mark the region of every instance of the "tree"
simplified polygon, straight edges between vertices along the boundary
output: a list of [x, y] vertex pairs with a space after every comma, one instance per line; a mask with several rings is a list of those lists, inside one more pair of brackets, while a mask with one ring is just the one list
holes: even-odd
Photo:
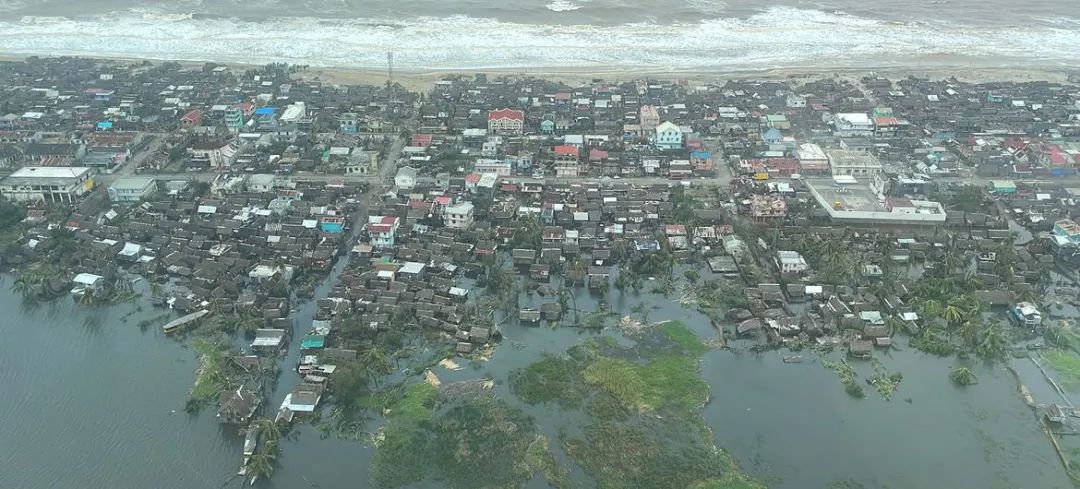
[[272, 476], [275, 467], [278, 447], [278, 440], [269, 440], [251, 458], [248, 463], [248, 467], [250, 468], [253, 475], [258, 478], [268, 479]]
[[986, 324], [982, 332], [982, 338], [975, 347], [976, 354], [986, 358], [998, 358], [1003, 356], [1007, 350], [1009, 344], [1005, 331], [1000, 322], [995, 321]]
[[691, 269], [684, 272], [684, 276], [688, 281], [689, 283], [693, 284], [697, 282], [700, 277], [700, 273], [696, 270]]
[[974, 373], [969, 369], [965, 367], [958, 367], [950, 372], [949, 378], [957, 385], [962, 386], [967, 386], [976, 384], [978, 380]]
[[372, 344], [360, 354], [359, 360], [363, 365], [367, 374], [376, 387], [378, 387], [378, 377], [391, 373], [393, 370], [390, 360], [385, 351], [376, 344]]
[[281, 433], [279, 425], [275, 421], [265, 417], [261, 417], [252, 421], [249, 425], [249, 429], [255, 430], [259, 436], [268, 441], [277, 441], [280, 437]]
[[940, 316], [951, 325], [955, 326], [964, 320], [964, 313], [960, 308], [953, 304], [950, 304], [941, 310]]

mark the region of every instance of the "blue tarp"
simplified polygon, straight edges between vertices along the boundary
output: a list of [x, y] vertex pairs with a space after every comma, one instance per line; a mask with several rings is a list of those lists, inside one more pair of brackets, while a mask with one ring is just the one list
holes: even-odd
[[113, 122], [111, 121], [102, 121], [98, 123], [97, 124], [97, 129], [100, 130], [107, 130], [112, 128], [113, 126]]
[[320, 228], [323, 232], [335, 234], [343, 232], [343, 226], [341, 223], [331, 222], [320, 222]]
[[255, 115], [265, 116], [266, 115], [272, 115], [276, 112], [276, 108], [272, 107], [262, 107], [255, 110]]

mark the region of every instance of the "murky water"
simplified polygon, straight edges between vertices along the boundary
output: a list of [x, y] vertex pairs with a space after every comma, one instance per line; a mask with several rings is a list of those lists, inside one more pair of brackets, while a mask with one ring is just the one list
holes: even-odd
[[[869, 488], [1071, 488], [1045, 436], [1038, 429], [1033, 415], [1016, 393], [1014, 380], [1001, 366], [972, 365], [981, 383], [958, 390], [946, 376], [957, 361], [905, 351], [880, 356], [888, 370], [902, 372], [905, 378], [890, 403], [882, 400], [868, 387], [866, 399], [855, 400], [846, 395], [833, 372], [821, 366], [815, 354], [804, 351], [805, 364], [783, 364], [780, 352], [760, 354], [711, 351], [701, 361], [702, 376], [712, 388], [712, 399], [703, 412], [720, 446], [730, 450], [746, 471], [777, 488], [823, 487], [832, 482], [850, 480]], [[190, 417], [182, 409], [196, 364], [194, 354], [153, 327], [141, 332], [136, 323], [161, 311], [135, 312], [132, 304], [90, 309], [75, 306], [68, 298], [32, 311], [22, 311], [19, 299], [6, 290], [0, 291], [0, 306], [16, 319], [0, 324], [0, 383], [9, 397], [0, 409], [0, 487], [41, 488], [78, 486], [186, 488], [219, 486], [230, 479], [240, 463], [240, 440], [234, 431], [217, 426], [211, 409]], [[373, 448], [353, 441], [322, 439], [314, 426], [301, 424], [283, 444], [277, 474], [263, 487], [286, 488], [308, 487], [339, 488], [364, 486]], [[535, 417], [540, 430], [554, 439], [560, 426], [574, 423], [550, 409], [523, 405], [510, 395], [506, 382], [509, 372], [539, 359], [545, 353], [560, 353], [592, 334], [575, 328], [525, 327], [511, 323], [503, 326], [505, 340], [488, 363], [461, 362], [461, 371], [434, 370], [444, 382], [489, 377], [498, 381], [494, 392]], [[704, 317], [665, 298], [612, 291], [611, 303], [626, 308], [643, 301], [651, 305], [650, 320], [681, 319], [705, 339], [716, 335]], [[269, 413], [292, 386], [291, 374], [285, 372], [267, 407]], [[584, 291], [576, 296], [580, 310], [594, 311], [597, 301]], [[310, 303], [296, 311], [300, 330], [314, 312]], [[282, 368], [287, 371], [296, 355], [291, 351]], [[546, 487], [544, 481], [535, 478], [528, 487]], [[871, 367], [861, 364], [857, 368], [865, 376]], [[612, 328], [601, 334], [619, 335]]]

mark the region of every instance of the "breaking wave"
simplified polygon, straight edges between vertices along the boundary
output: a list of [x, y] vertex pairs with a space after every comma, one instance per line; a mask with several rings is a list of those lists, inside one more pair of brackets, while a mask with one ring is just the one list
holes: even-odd
[[556, 1], [546, 4], [546, 8], [554, 12], [566, 12], [570, 11], [579, 10], [581, 6], [571, 2], [564, 0], [556, 0]]
[[637, 23], [612, 26], [514, 23], [464, 16], [407, 19], [356, 19], [276, 18], [259, 22], [216, 17], [159, 15], [143, 11], [91, 18], [36, 17], [0, 23], [0, 51], [11, 54], [59, 54], [252, 63], [282, 61], [326, 67], [383, 67], [386, 51], [394, 51], [396, 67], [420, 70], [494, 68], [564, 67], [568, 69], [599, 66], [673, 70], [703, 68], [756, 69], [814, 66], [823, 67], [892, 67], [898, 60], [954, 56], [992, 60], [999, 58], [1023, 58], [1049, 64], [1072, 65], [1080, 56], [1080, 29], [1062, 26], [1002, 28], [980, 28], [934, 22], [902, 23], [880, 21], [832, 12], [779, 7], [745, 18], [723, 18], [676, 24]]

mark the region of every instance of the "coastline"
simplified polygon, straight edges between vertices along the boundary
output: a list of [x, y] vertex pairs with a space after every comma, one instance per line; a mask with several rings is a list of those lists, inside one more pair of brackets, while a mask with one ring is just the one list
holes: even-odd
[[[763, 67], [759, 69], [733, 69], [720, 66], [709, 68], [649, 67], [614, 66], [482, 68], [440, 69], [436, 70], [394, 69], [394, 82], [413, 91], [427, 91], [434, 81], [451, 76], [472, 76], [480, 72], [492, 76], [529, 76], [572, 85], [585, 83], [597, 79], [613, 82], [622, 82], [646, 78], [716, 83], [728, 80], [786, 80], [806, 82], [826, 78], [859, 78], [866, 75], [875, 75], [895, 80], [912, 76], [937, 80], [954, 78], [959, 81], [971, 83], [1048, 81], [1058, 83], [1068, 83], [1080, 76], [1080, 67], [1048, 66], [1019, 66], [1006, 63], [992, 64], [980, 58], [980, 65], [950, 54], [922, 58], [916, 65], [900, 63], [873, 68], [866, 66], [836, 67], [795, 66], [785, 67]], [[343, 67], [313, 67], [294, 75], [299, 79], [315, 79], [337, 85], [371, 84], [380, 85], [387, 81], [386, 68]], [[176, 62], [187, 68], [199, 67], [208, 62], [240, 70], [258, 68], [265, 64], [198, 60], [187, 60], [100, 55], [48, 56], [0, 54], [0, 62], [18, 62], [33, 57], [66, 57], [137, 63], [147, 61], [154, 63]]]

